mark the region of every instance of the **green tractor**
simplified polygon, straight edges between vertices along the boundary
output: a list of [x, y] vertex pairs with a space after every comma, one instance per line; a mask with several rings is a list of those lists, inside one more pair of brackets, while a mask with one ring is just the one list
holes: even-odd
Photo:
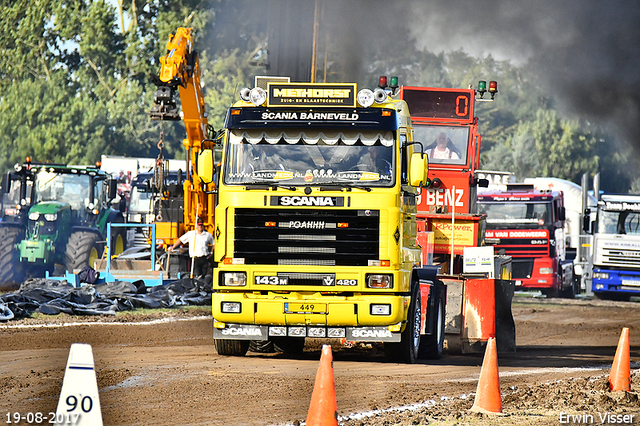
[[[124, 223], [124, 215], [110, 206], [116, 195], [116, 182], [97, 167], [33, 163], [17, 164], [15, 169], [26, 169], [31, 176], [31, 192], [20, 202], [22, 206], [29, 206], [26, 222], [0, 223], [0, 285], [17, 284], [30, 277], [43, 277], [46, 272], [53, 275], [60, 275], [67, 271], [77, 271], [87, 265], [94, 267], [95, 261], [103, 255], [106, 244], [107, 223]], [[126, 247], [126, 237], [124, 228], [114, 228], [111, 238], [112, 254], [120, 254]], [[11, 187], [12, 172], [5, 175], [3, 189]]]

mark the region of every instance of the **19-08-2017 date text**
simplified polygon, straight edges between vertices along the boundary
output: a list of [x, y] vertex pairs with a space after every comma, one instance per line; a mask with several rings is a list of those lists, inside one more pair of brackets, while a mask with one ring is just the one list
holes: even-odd
[[60, 413], [56, 414], [55, 412], [44, 413], [40, 412], [28, 412], [24, 413], [16, 412], [6, 412], [6, 424], [18, 424], [22, 422], [29, 424], [67, 424], [72, 425], [77, 423], [81, 415], [80, 413]]

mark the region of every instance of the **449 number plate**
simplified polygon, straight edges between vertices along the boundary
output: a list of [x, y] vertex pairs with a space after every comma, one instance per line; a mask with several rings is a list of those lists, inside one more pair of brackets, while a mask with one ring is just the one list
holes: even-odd
[[288, 302], [284, 303], [284, 313], [290, 313], [313, 314], [326, 314], [327, 309], [325, 303], [293, 303]]

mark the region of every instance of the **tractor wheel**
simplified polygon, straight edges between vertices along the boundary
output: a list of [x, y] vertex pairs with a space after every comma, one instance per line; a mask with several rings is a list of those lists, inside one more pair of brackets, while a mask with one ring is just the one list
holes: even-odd
[[112, 256], [116, 255], [120, 255], [127, 247], [126, 231], [125, 228], [111, 228], [111, 254]]
[[437, 297], [436, 305], [437, 313], [434, 334], [422, 336], [419, 349], [419, 358], [424, 359], [440, 359], [443, 353], [445, 333], [445, 304], [439, 294], [438, 295], [434, 294], [434, 297]]
[[218, 354], [225, 356], [245, 356], [249, 348], [250, 342], [249, 340], [243, 340], [221, 339], [214, 339], [214, 345]]
[[385, 357], [387, 361], [412, 364], [417, 362], [421, 337], [420, 333], [421, 315], [421, 303], [418, 290], [418, 286], [414, 285], [405, 329], [401, 332], [401, 342], [384, 342]]
[[67, 271], [72, 272], [81, 269], [88, 264], [91, 268], [95, 268], [95, 261], [101, 258], [103, 251], [103, 245], [99, 236], [92, 232], [85, 232], [81, 231], [72, 233], [67, 244], [65, 256], [65, 264]]
[[25, 231], [23, 228], [11, 226], [0, 226], [0, 288], [9, 290], [13, 289], [17, 289], [24, 279], [24, 269], [18, 258], [19, 256], [16, 244], [25, 238]]

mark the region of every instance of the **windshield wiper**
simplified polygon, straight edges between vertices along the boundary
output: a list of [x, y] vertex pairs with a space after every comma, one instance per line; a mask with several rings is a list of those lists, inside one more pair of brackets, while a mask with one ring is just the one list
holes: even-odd
[[255, 181], [250, 181], [248, 182], [244, 182], [246, 191], [247, 190], [268, 190], [270, 186], [266, 184], [260, 184]]
[[278, 188], [285, 189], [291, 191], [296, 191], [297, 189], [297, 187], [293, 186], [287, 186], [276, 184], [271, 184], [270, 186], [272, 190], [276, 190]]
[[319, 190], [322, 191], [330, 191], [340, 189], [338, 190], [342, 191], [348, 186], [341, 184], [334, 184], [328, 183], [330, 184], [324, 184], [320, 185]]
[[353, 188], [358, 189], [364, 190], [370, 193], [371, 189], [370, 187], [369, 187], [358, 185], [334, 184], [324, 184], [320, 186], [319, 190], [321, 191], [325, 191], [336, 190], [337, 187], [339, 187], [340, 191], [346, 190], [347, 191], [351, 191]]
[[371, 187], [361, 186], [356, 185], [352, 185], [346, 190], [350, 191], [352, 188], [364, 190], [367, 192], [371, 192]]

